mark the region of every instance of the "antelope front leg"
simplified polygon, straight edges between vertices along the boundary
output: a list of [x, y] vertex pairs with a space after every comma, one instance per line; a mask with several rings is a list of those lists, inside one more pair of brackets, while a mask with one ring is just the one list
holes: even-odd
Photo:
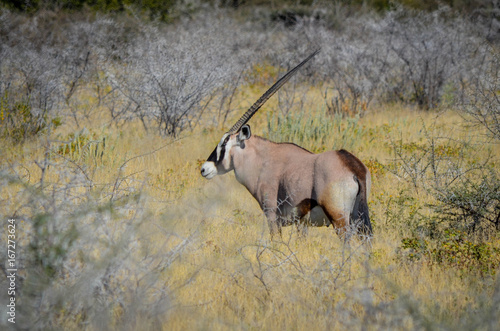
[[265, 211], [266, 216], [268, 223], [269, 228], [271, 237], [272, 240], [277, 232], [281, 237], [282, 233], [281, 230], [281, 224], [279, 218], [277, 217], [276, 208], [267, 208]]
[[277, 189], [278, 185], [275, 183], [266, 183], [259, 188], [259, 192], [256, 198], [259, 202], [261, 208], [265, 214], [267, 219], [271, 237], [272, 240], [274, 236], [278, 232], [281, 238], [281, 225], [278, 207], [277, 198]]

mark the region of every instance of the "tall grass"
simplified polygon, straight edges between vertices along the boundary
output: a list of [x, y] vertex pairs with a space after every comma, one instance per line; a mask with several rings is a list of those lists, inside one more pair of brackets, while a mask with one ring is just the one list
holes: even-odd
[[267, 129], [265, 136], [273, 141], [293, 142], [316, 153], [320, 153], [329, 150], [344, 149], [353, 150], [356, 146], [363, 135], [365, 134], [364, 129], [359, 123], [359, 117], [352, 117], [344, 118], [338, 114], [328, 114], [325, 110], [324, 106], [318, 111], [302, 111], [295, 115], [291, 113], [286, 116], [281, 116], [276, 113], [269, 114]]
[[[167, 329], [496, 329], [500, 322], [499, 233], [487, 219], [498, 215], [498, 196], [493, 188], [498, 182], [498, 149], [490, 128], [478, 125], [473, 132], [469, 130], [471, 116], [448, 108], [460, 105], [460, 91], [450, 88], [454, 101], [437, 111], [422, 110], [411, 99], [411, 85], [402, 84], [404, 94], [390, 89], [392, 75], [408, 67], [405, 61], [384, 44], [394, 16], [345, 25], [343, 38], [338, 38], [340, 31], [303, 21], [293, 28], [275, 25], [273, 30], [261, 21], [242, 23], [215, 10], [196, 22], [187, 19], [175, 25], [130, 25], [104, 17], [74, 25], [66, 21], [71, 31], [91, 31], [85, 44], [91, 52], [63, 32], [44, 46], [38, 29], [30, 29], [30, 19], [2, 12], [0, 29], [10, 35], [0, 47], [0, 84], [1, 110], [12, 112], [20, 101], [24, 101], [32, 117], [40, 113], [45, 128], [17, 142], [6, 134], [0, 145], [0, 219], [17, 221], [18, 297], [16, 326], [6, 320], [7, 277], [0, 277], [0, 326], [23, 329]], [[275, 77], [315, 43], [325, 46], [317, 61], [251, 121], [253, 131], [275, 141], [291, 141], [315, 152], [339, 148], [349, 149], [369, 166], [374, 181], [369, 202], [375, 237], [370, 245], [354, 240], [346, 243], [338, 238], [332, 228], [310, 228], [304, 236], [291, 227], [284, 229], [282, 237], [271, 241], [263, 213], [248, 192], [230, 174], [207, 181], [199, 175], [199, 168], [219, 140], [226, 124], [246, 109]], [[491, 49], [476, 47], [481, 34], [472, 28], [470, 38], [458, 38], [477, 52], [470, 64], [489, 59]], [[463, 82], [469, 91], [468, 67], [459, 65], [447, 67], [453, 73], [465, 71], [461, 81], [448, 74], [450, 84]], [[160, 119], [162, 111], [181, 118], [171, 133]], [[411, 37], [416, 23], [411, 15], [399, 23]], [[453, 23], [433, 16], [428, 30]], [[464, 214], [464, 201], [473, 203], [473, 214]], [[315, 28], [317, 32], [307, 45], [298, 36], [309, 36]], [[23, 44], [12, 43], [16, 32], [22, 32]], [[5, 263], [7, 254], [3, 236], [0, 257]], [[374, 77], [391, 63], [389, 76]], [[23, 72], [22, 59], [29, 59], [29, 70]], [[13, 129], [2, 120], [2, 133]], [[73, 45], [65, 54], [61, 45]], [[486, 76], [486, 69], [472, 73]], [[370, 33], [360, 34], [359, 25]], [[163, 60], [174, 68], [162, 67]]]
[[[431, 214], [427, 206], [435, 201], [433, 195], [415, 191], [411, 184], [400, 180], [389, 171], [375, 175], [370, 205], [375, 235], [371, 248], [355, 240], [346, 246], [330, 228], [312, 228], [304, 238], [292, 228], [286, 228], [281, 239], [270, 241], [265, 219], [253, 198], [229, 175], [207, 182], [199, 176], [198, 160], [206, 157], [218, 132], [196, 132], [174, 142], [153, 134], [145, 134], [138, 125], [127, 128], [127, 136], [109, 128], [102, 157], [80, 147], [61, 155], [68, 142], [52, 142], [52, 154], [43, 151], [44, 140], [24, 144], [26, 161], [15, 157], [19, 146], [3, 150], [14, 162], [3, 173], [2, 206], [3, 218], [15, 217], [20, 223], [18, 233], [23, 237], [19, 242], [24, 279], [20, 282], [19, 325], [32, 328], [128, 328], [132, 329], [239, 328], [391, 328], [489, 328], [498, 324], [498, 283], [495, 263], [491, 274], [427, 259], [424, 251], [405, 246], [401, 241], [417, 232]], [[400, 115], [387, 122], [387, 117], [393, 110], [375, 112], [355, 121], [364, 134], [357, 136], [356, 144], [373, 146], [376, 150], [358, 154], [362, 158], [375, 158], [387, 168], [392, 163], [390, 132], [405, 132], [408, 138], [419, 140], [419, 123], [448, 123], [453, 116], [435, 117], [399, 109]], [[302, 136], [289, 136], [296, 143], [321, 142], [313, 138], [315, 130], [327, 125], [314, 119], [324, 112], [320, 107]], [[324, 136], [338, 136], [338, 127], [329, 126]], [[498, 236], [487, 241], [492, 248], [499, 249]], [[412, 253], [425, 255], [421, 259], [410, 258]], [[290, 114], [289, 121], [299, 125]], [[476, 307], [481, 307], [481, 319]]]

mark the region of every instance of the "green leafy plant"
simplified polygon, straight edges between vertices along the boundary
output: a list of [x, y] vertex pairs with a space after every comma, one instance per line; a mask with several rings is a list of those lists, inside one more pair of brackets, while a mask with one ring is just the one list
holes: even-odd
[[73, 160], [80, 160], [84, 161], [93, 160], [96, 165], [103, 163], [103, 158], [107, 149], [106, 144], [107, 135], [100, 135], [86, 129], [84, 129], [79, 132], [70, 134], [62, 138], [62, 142], [54, 148], [56, 153], [64, 157], [68, 157]]
[[406, 250], [406, 257], [411, 261], [416, 261], [420, 260], [423, 256], [427, 254], [428, 248], [428, 242], [421, 238], [412, 237], [408, 238], [403, 238], [401, 241], [401, 249]]
[[35, 114], [30, 105], [29, 101], [21, 99], [17, 100], [10, 98], [8, 93], [6, 92], [4, 96], [0, 98], [0, 136], [4, 138], [9, 138], [14, 142], [21, 142], [27, 139], [35, 136], [45, 131], [51, 123], [55, 128], [62, 124], [61, 118], [57, 117], [53, 119], [49, 120], [47, 114]]
[[359, 117], [348, 118], [344, 119], [341, 114], [329, 115], [326, 112], [324, 107], [312, 114], [304, 110], [289, 113], [286, 116], [273, 114], [268, 114], [266, 137], [273, 141], [293, 142], [313, 152], [318, 153], [328, 150], [341, 149], [353, 149], [366, 130], [359, 123]]
[[409, 237], [401, 239], [400, 254], [400, 258], [412, 262], [422, 261], [432, 265], [432, 264], [455, 268], [461, 272], [478, 272], [481, 276], [491, 275], [495, 275], [500, 265], [500, 248], [496, 247], [490, 242], [483, 242], [475, 243], [467, 238], [466, 233], [456, 230], [448, 229], [443, 231], [442, 236], [435, 242], [435, 246], [432, 248], [431, 243], [423, 238], [413, 237]]

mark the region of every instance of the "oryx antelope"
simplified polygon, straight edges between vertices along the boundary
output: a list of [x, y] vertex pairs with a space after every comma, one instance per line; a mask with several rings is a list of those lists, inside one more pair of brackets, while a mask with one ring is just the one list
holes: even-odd
[[353, 224], [358, 224], [362, 234], [371, 234], [372, 231], [367, 202], [371, 184], [371, 177], [368, 169], [357, 157], [345, 150], [331, 151], [315, 154], [292, 143], [276, 143], [251, 134], [250, 126], [245, 123], [259, 110], [261, 106], [307, 62], [319, 52], [317, 50], [279, 80], [254, 104], [247, 111], [222, 138], [201, 168], [201, 175], [209, 179], [233, 170], [238, 181], [247, 188], [260, 205], [268, 220], [271, 236], [277, 231], [281, 234], [281, 226], [293, 224], [295, 220], [314, 226], [333, 225], [340, 236]]

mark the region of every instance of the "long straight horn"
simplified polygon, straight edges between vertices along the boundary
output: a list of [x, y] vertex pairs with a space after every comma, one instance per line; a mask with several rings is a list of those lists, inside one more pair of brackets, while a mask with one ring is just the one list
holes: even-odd
[[240, 130], [243, 125], [247, 123], [250, 119], [261, 107], [267, 100], [289, 80], [298, 70], [320, 51], [320, 49], [318, 49], [299, 64], [282, 77], [257, 100], [245, 113], [233, 126], [227, 133], [232, 134], [236, 133]]

